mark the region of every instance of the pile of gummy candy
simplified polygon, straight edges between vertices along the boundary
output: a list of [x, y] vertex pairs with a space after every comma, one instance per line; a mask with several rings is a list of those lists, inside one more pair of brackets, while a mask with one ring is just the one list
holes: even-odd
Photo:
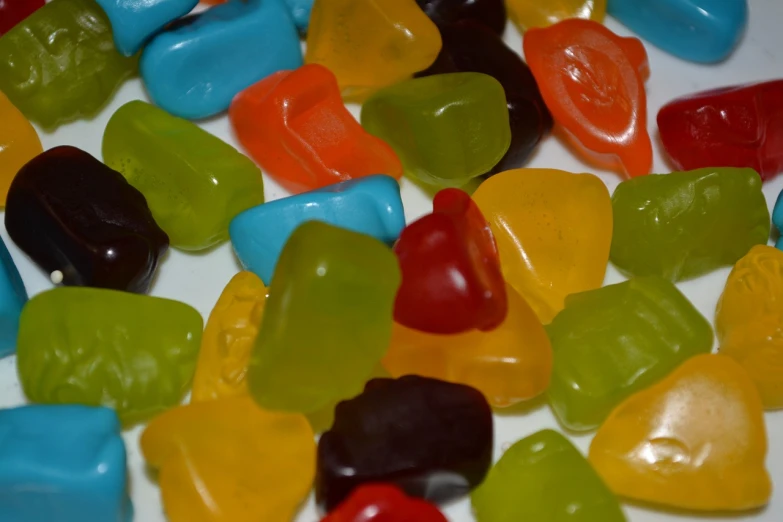
[[[6, 247], [0, 242], [0, 357], [15, 353], [20, 384], [32, 405], [0, 410], [0, 520], [7, 522], [130, 522], [123, 429], [147, 421], [140, 443], [170, 521], [290, 522], [312, 490], [327, 522], [443, 522], [438, 504], [469, 494], [477, 522], [625, 521], [618, 497], [662, 508], [712, 512], [756, 510], [771, 497], [764, 410], [783, 407], [783, 252], [768, 245], [770, 218], [761, 183], [783, 171], [783, 79], [704, 92], [669, 102], [656, 116], [662, 143], [677, 172], [651, 175], [653, 147], [647, 128], [647, 54], [640, 39], [619, 37], [601, 24], [605, 11], [654, 45], [685, 60], [710, 64], [725, 59], [739, 42], [747, 22], [747, 0], [505, 0], [232, 0], [191, 15], [195, 0], [7, 0], [0, 2], [0, 194], [9, 238], [59, 286], [30, 298]], [[243, 268], [227, 285], [203, 329], [202, 315], [184, 303], [146, 295], [168, 248], [203, 252], [229, 239]], [[124, 81], [138, 72], [153, 104], [134, 100], [115, 111], [103, 133], [102, 162], [76, 147], [43, 149], [30, 119], [46, 130], [99, 113]], [[563, 435], [548, 429], [519, 440], [493, 465], [493, 410], [514, 407], [544, 396], [563, 428], [577, 433], [597, 430], [586, 459]], [[626, 175], [612, 196], [596, 175], [521, 168], [551, 131], [580, 154]], [[733, 264], [714, 319], [720, 352], [712, 355], [713, 328], [674, 284]], [[434, 193], [433, 211], [406, 226], [398, 180], [404, 175]], [[192, 122], [226, 112], [246, 156]], [[507, 11], [523, 32], [525, 61], [502, 41]], [[294, 195], [265, 204], [261, 169]], [[609, 260], [630, 279], [602, 287]], [[360, 123], [346, 109], [345, 100], [362, 103]], [[783, 227], [783, 203], [778, 203], [771, 221]]]

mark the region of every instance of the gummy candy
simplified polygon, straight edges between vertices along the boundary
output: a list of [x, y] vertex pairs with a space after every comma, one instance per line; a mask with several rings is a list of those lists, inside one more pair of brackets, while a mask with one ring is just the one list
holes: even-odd
[[443, 187], [461, 186], [492, 169], [509, 150], [511, 135], [506, 99], [502, 85], [489, 75], [471, 72], [430, 76], [406, 81], [379, 91], [363, 104], [360, 121], [367, 131], [389, 143], [401, 159], [407, 175], [423, 183]]
[[566, 297], [566, 306], [547, 328], [554, 355], [552, 382], [548, 391], [549, 400], [553, 410], [563, 425], [570, 430], [581, 431], [597, 428], [614, 407], [628, 396], [659, 380], [689, 357], [710, 351], [713, 340], [711, 326], [671, 282], [656, 277], [644, 277]]
[[27, 118], [48, 129], [79, 118], [92, 118], [103, 108], [121, 83], [136, 71], [137, 60], [124, 57], [115, 50], [109, 21], [94, 0], [53, 0], [14, 27], [0, 39], [0, 85], [0, 89]]
[[617, 500], [579, 451], [562, 435], [547, 428], [518, 441], [505, 451], [500, 459], [490, 471], [485, 481], [470, 495], [477, 522], [516, 522], [520, 521], [553, 522], [626, 522]]
[[392, 251], [374, 238], [316, 221], [310, 221], [303, 224], [292, 234], [281, 254], [270, 288], [260, 329], [251, 358], [248, 374], [249, 391], [262, 407], [278, 410], [312, 413], [329, 404], [356, 394], [386, 351], [391, 333], [393, 300], [400, 281], [399, 267]]
[[528, 304], [511, 286], [507, 284], [508, 312], [504, 321], [495, 329], [485, 332], [473, 330], [463, 334], [451, 335], [430, 334], [405, 327], [395, 323], [389, 349], [383, 361], [384, 367], [395, 377], [414, 374], [472, 386], [482, 392], [492, 406], [501, 408], [511, 406], [539, 395], [549, 386], [552, 364], [551, 344], [540, 321]]
[[402, 274], [402, 283], [396, 297], [394, 312], [395, 320], [408, 327], [432, 333], [449, 334], [465, 332], [475, 328], [489, 331], [500, 325], [506, 317], [507, 299], [495, 241], [489, 226], [476, 205], [466, 193], [458, 189], [445, 189], [437, 193], [433, 201], [433, 211], [406, 227], [394, 247]]
[[404, 210], [397, 181], [387, 176], [369, 176], [340, 183], [309, 192], [259, 205], [240, 214], [231, 222], [230, 229], [231, 240], [238, 258], [245, 268], [254, 272], [266, 282], [271, 282], [275, 267], [286, 242], [297, 227], [307, 221], [316, 220], [372, 236], [381, 241], [390, 245], [397, 239], [405, 224]]
[[143, 420], [179, 403], [189, 386], [193, 376], [203, 325], [201, 315], [188, 305], [171, 300], [110, 290], [81, 287], [61, 287], [38, 294], [28, 301], [21, 314], [17, 351], [17, 362], [20, 381], [27, 398], [34, 402], [49, 403], [77, 403], [89, 405], [104, 405], [116, 409], [121, 421], [127, 425]]
[[677, 172], [666, 175], [651, 175], [622, 182], [613, 193], [614, 232], [610, 257], [613, 264], [621, 271], [638, 276], [655, 275], [675, 281], [696, 277], [721, 267], [735, 263], [754, 245], [767, 243], [770, 229], [770, 219], [759, 176], [753, 169], [706, 168], [687, 172]]
[[69, 285], [102, 287], [141, 293], [148, 291], [160, 259], [168, 248], [168, 237], [155, 223], [144, 196], [117, 173], [80, 149], [68, 146], [61, 146], [46, 151], [29, 162], [19, 171], [10, 188], [6, 204], [5, 223], [9, 237], [56, 281]]
[[652, 144], [647, 130], [646, 97], [644, 82], [649, 73], [646, 52], [642, 43], [636, 38], [621, 38], [599, 23], [591, 20], [571, 19], [545, 29], [532, 29], [524, 35], [524, 52], [547, 106], [566, 137], [591, 159], [618, 159], [625, 173], [631, 177], [648, 174], [652, 166]]
[[770, 179], [783, 171], [783, 153], [780, 145], [783, 141], [783, 79], [767, 82], [723, 88], [694, 94], [671, 101], [660, 110], [657, 117], [658, 128], [665, 149], [676, 168], [686, 170], [718, 166], [729, 167], [749, 167], [757, 171], [763, 180]]
[[370, 484], [358, 488], [342, 503], [324, 518], [320, 522], [447, 522], [447, 520], [437, 507], [423, 500], [408, 497], [396, 487], [384, 484]]
[[28, 298], [26, 289], [18, 271], [2, 239], [0, 239], [0, 359], [15, 352], [19, 326], [19, 320], [22, 309]]
[[527, 300], [543, 323], [547, 324], [563, 307], [564, 300], [567, 295], [600, 287], [603, 281], [608, 261], [612, 232], [612, 210], [610, 197], [606, 186], [598, 177], [587, 174], [574, 174], [552, 169], [519, 169], [498, 174], [483, 182], [473, 195], [473, 199], [489, 222], [497, 242], [502, 270], [506, 280]]
[[287, 6], [297, 28], [302, 32], [307, 32], [309, 25], [314, 0], [285, 0]]
[[759, 390], [764, 406], [770, 409], [783, 408], [783, 310], [783, 251], [764, 245], [755, 245], [732, 269], [717, 307], [715, 323], [721, 353], [735, 359], [744, 367]]
[[682, 59], [706, 63], [718, 62], [726, 58], [737, 45], [747, 24], [748, 14], [747, 0], [607, 0], [607, 10], [610, 15], [654, 45]]
[[5, 95], [0, 91], [0, 121], [4, 123], [0, 127], [0, 206], [4, 206], [9, 188], [13, 179], [21, 167], [43, 151], [42, 146], [37, 133], [30, 123], [19, 110], [14, 107]]
[[503, 35], [506, 23], [506, 9], [504, 0], [416, 0], [417, 4], [421, 7], [431, 20], [438, 26], [442, 33], [443, 28], [458, 22], [469, 20], [483, 25], [498, 35]]
[[231, 0], [226, 3], [176, 21], [156, 36], [144, 49], [140, 64], [141, 72], [148, 94], [155, 103], [173, 115], [191, 119], [205, 118], [227, 110], [234, 96], [251, 85], [280, 70], [298, 68], [303, 62], [297, 30], [283, 2], [276, 0]]
[[381, 140], [367, 133], [348, 111], [342, 101], [334, 75], [325, 67], [315, 64], [308, 64], [294, 71], [280, 71], [238, 94], [232, 103], [230, 111], [231, 123], [241, 144], [267, 173], [293, 194], [372, 174], [386, 174], [399, 179], [402, 175], [402, 165], [391, 147]]
[[0, 5], [0, 36], [8, 32], [16, 25], [28, 17], [38, 9], [45, 5], [45, 0], [4, 0]]
[[607, 0], [507, 0], [507, 4], [512, 20], [523, 30], [539, 27], [546, 27], [571, 18], [589, 19], [598, 22], [603, 20], [606, 10]]
[[368, 382], [363, 393], [337, 405], [333, 427], [322, 435], [319, 442], [315, 490], [317, 503], [329, 511], [338, 505], [355, 489], [362, 485], [381, 482], [396, 485], [409, 495], [436, 502], [443, 502], [467, 493], [484, 479], [492, 461], [493, 427], [491, 410], [482, 394], [471, 387], [417, 376], [406, 376], [399, 379], [375, 379]]
[[694, 510], [722, 511], [751, 509], [767, 504], [771, 491], [770, 479], [764, 466], [767, 444], [762, 407], [757, 391], [745, 371], [732, 359], [723, 355], [704, 354], [689, 359], [662, 381], [630, 397], [615, 409], [597, 433], [590, 446], [589, 460], [613, 491], [622, 496], [646, 502]]
[[132, 522], [133, 510], [126, 489], [126, 453], [117, 416], [114, 411], [103, 407], [32, 405], [11, 409], [0, 410], [0, 510], [0, 519], [10, 522], [80, 522], [91, 521]]
[[335, 73], [344, 98], [351, 101], [363, 101], [376, 90], [398, 83], [432, 64], [441, 48], [441, 38], [436, 26], [413, 0], [314, 0], [307, 39], [306, 63], [319, 63]]
[[170, 115], [155, 106], [136, 100], [123, 105], [110, 119], [103, 136], [103, 156], [107, 165], [117, 170], [135, 187], [145, 195], [155, 219], [169, 235], [172, 246], [186, 250], [203, 250], [228, 239], [230, 221], [239, 213], [264, 201], [262, 173], [252, 161], [221, 140], [190, 122]]

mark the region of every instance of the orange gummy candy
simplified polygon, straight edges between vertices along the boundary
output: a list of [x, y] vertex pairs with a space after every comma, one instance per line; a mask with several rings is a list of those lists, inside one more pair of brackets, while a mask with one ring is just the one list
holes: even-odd
[[23, 115], [8, 99], [1, 91], [0, 93], [0, 206], [4, 206], [10, 185], [20, 168], [43, 151], [41, 143], [35, 130], [29, 122]]

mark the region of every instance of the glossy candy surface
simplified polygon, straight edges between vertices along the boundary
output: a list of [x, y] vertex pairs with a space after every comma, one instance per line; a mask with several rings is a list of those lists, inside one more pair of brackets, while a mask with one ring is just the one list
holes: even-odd
[[358, 488], [342, 503], [325, 517], [320, 522], [447, 522], [445, 516], [432, 504], [422, 500], [408, 497], [396, 487], [383, 484], [371, 484]]
[[593, 20], [597, 22], [602, 22], [606, 11], [607, 0], [507, 0], [508, 9], [512, 19], [523, 31], [528, 29], [549, 26], [567, 19], [576, 18]]
[[0, 205], [5, 206], [7, 194], [12, 181], [21, 167], [43, 151], [42, 146], [37, 133], [30, 123], [2, 92], [0, 92], [0, 139]]
[[718, 511], [748, 510], [767, 504], [771, 493], [771, 484], [765, 465], [767, 442], [761, 401], [753, 383], [743, 369], [733, 359], [721, 355], [705, 354], [691, 358], [661, 382], [632, 396], [615, 409], [597, 433], [590, 446], [589, 460], [611, 489], [620, 495], [640, 501], [693, 510]]
[[386, 174], [399, 179], [402, 175], [402, 166], [394, 151], [383, 141], [367, 133], [344, 106], [334, 74], [321, 65], [308, 64], [294, 71], [280, 71], [243, 91], [232, 102], [230, 112], [231, 123], [241, 144], [266, 172], [293, 194], [368, 175]]
[[173, 115], [191, 119], [205, 118], [227, 110], [234, 96], [246, 88], [277, 71], [296, 68], [303, 64], [298, 33], [284, 3], [278, 0], [231, 0], [201, 13], [181, 19], [156, 36], [144, 49], [141, 60], [141, 73], [150, 98], [158, 105]]
[[665, 175], [652, 175], [623, 182], [616, 189], [612, 198], [614, 217], [614, 232], [611, 251], [611, 261], [620, 271], [637, 276], [654, 275], [669, 279], [674, 282], [699, 276], [721, 267], [735, 263], [754, 245], [766, 243], [769, 235], [770, 219], [758, 174], [750, 169], [720, 168], [707, 168], [686, 172], [677, 172]]
[[333, 427], [321, 436], [319, 443], [315, 491], [317, 503], [329, 511], [341, 502], [356, 488], [364, 484], [384, 482], [396, 485], [408, 494], [435, 502], [443, 502], [467, 493], [484, 479], [492, 460], [493, 421], [490, 408], [482, 394], [470, 387], [417, 376], [408, 376], [398, 379], [375, 379], [368, 382], [363, 393], [337, 405]]
[[743, 366], [757, 386], [765, 408], [774, 409], [783, 408], [783, 251], [764, 245], [756, 245], [736, 263], [729, 276], [717, 307], [715, 322], [721, 353], [735, 359]]
[[398, 238], [405, 224], [404, 210], [397, 181], [387, 176], [369, 176], [328, 186], [321, 189], [277, 200], [257, 206], [240, 214], [231, 222], [230, 233], [233, 246], [239, 260], [246, 269], [254, 272], [266, 282], [271, 282], [275, 267], [285, 244], [296, 228], [306, 221], [316, 220], [368, 235], [390, 245]]
[[133, 511], [126, 489], [126, 453], [116, 414], [111, 409], [79, 406], [50, 406], [33, 405], [0, 410], [0, 519], [10, 522], [83, 522], [87, 521], [132, 522]]
[[314, 0], [285, 0], [287, 6], [297, 28], [301, 32], [307, 32], [309, 25], [311, 13], [314, 2]]
[[4, 0], [0, 6], [0, 36], [8, 32], [16, 25], [21, 22], [37, 10], [45, 5], [45, 0]]
[[599, 426], [615, 406], [627, 397], [659, 380], [689, 357], [710, 351], [713, 340], [712, 330], [708, 322], [671, 282], [656, 277], [640, 278], [569, 296], [564, 309], [547, 328], [554, 355], [552, 382], [548, 391], [549, 400], [554, 412], [565, 427], [577, 431], [591, 430]]
[[517, 53], [511, 50], [498, 35], [494, 34], [485, 27], [471, 21], [467, 21], [439, 27], [444, 45], [434, 64], [424, 71], [417, 73], [417, 77], [457, 72], [478, 72], [492, 76], [501, 83], [505, 92], [511, 130], [511, 142], [507, 153], [489, 172], [494, 173], [521, 167], [544, 136], [548, 134], [553, 124], [552, 117], [544, 102], [533, 75]]
[[401, 159], [406, 175], [418, 181], [440, 187], [461, 186], [493, 168], [508, 151], [511, 140], [511, 133], [505, 95], [502, 85], [489, 75], [466, 72], [425, 77], [406, 81], [381, 90], [363, 104], [360, 121], [367, 131], [389, 143]]
[[156, 107], [141, 101], [133, 101], [122, 106], [110, 119], [103, 136], [103, 156], [107, 165], [117, 170], [135, 187], [145, 195], [155, 219], [169, 235], [172, 246], [186, 250], [203, 250], [228, 239], [230, 221], [239, 213], [264, 201], [263, 182], [259, 168], [248, 158], [223, 141], [190, 122], [170, 115]]
[[519, 169], [498, 174], [483, 182], [473, 195], [473, 199], [489, 222], [497, 243], [504, 277], [530, 304], [545, 325], [562, 309], [566, 295], [601, 287], [608, 262], [612, 231], [612, 210], [610, 196], [605, 185], [598, 177], [587, 174], [574, 174], [552, 169]]
[[65, 285], [102, 287], [142, 293], [147, 291], [155, 274], [158, 262], [168, 248], [168, 237], [156, 224], [144, 197], [119, 174], [80, 149], [62, 145], [42, 153], [22, 168], [12, 183], [6, 204], [5, 225], [9, 235], [18, 246], [56, 282], [60, 278]]
[[115, 50], [109, 21], [99, 6], [92, 0], [54, 0], [35, 12], [4, 35], [0, 41], [0, 89], [27, 118], [48, 129], [76, 119], [93, 117], [104, 107], [120, 84], [136, 71], [136, 59], [124, 57]]
[[542, 522], [625, 522], [625, 518], [617, 500], [579, 451], [560, 433], [547, 429], [538, 432], [518, 441], [505, 451], [500, 459], [490, 471], [485, 482], [472, 493], [471, 499], [477, 522], [516, 522], [526, 520]]
[[18, 270], [4, 243], [0, 238], [0, 358], [12, 354], [16, 349], [20, 315], [22, 310], [28, 299], [27, 292]]
[[647, 129], [647, 103], [644, 83], [649, 73], [647, 55], [642, 43], [637, 38], [621, 38], [596, 21], [573, 19], [561, 22], [549, 28], [529, 30], [524, 37], [524, 52], [542, 95], [556, 122], [560, 126], [564, 136], [590, 159], [620, 163], [624, 172], [631, 177], [648, 174], [652, 166], [652, 145]]
[[486, 27], [498, 35], [503, 35], [506, 23], [506, 9], [504, 0], [416, 0], [417, 3], [439, 28], [442, 34], [443, 29], [451, 24], [463, 21], [471, 21], [476, 22]]
[[458, 189], [444, 189], [436, 194], [433, 203], [433, 212], [412, 223], [403, 230], [393, 249], [398, 258], [402, 274], [402, 283], [396, 297], [393, 316], [400, 324], [423, 331], [444, 334], [465, 332], [472, 329], [491, 330], [501, 324], [506, 317], [507, 299], [496, 244], [488, 223], [468, 194]]
[[252, 354], [248, 375], [250, 392], [262, 407], [279, 410], [312, 413], [334, 402], [357, 394], [387, 349], [392, 327], [392, 307], [400, 279], [398, 263], [391, 250], [374, 238], [316, 221], [310, 221], [297, 228], [285, 245], [271, 283], [259, 334]]
[[735, 48], [744, 32], [748, 17], [748, 0], [607, 0], [607, 9], [609, 14], [640, 36], [654, 45], [680, 58], [696, 62], [709, 63], [718, 62], [726, 58]]
[[754, 168], [764, 180], [770, 179], [783, 171], [783, 79], [701, 92], [673, 100], [660, 109], [657, 120], [661, 138], [670, 159], [676, 168], [687, 170], [718, 166]]
[[413, 0], [314, 0], [307, 39], [305, 62], [322, 64], [336, 75], [343, 96], [350, 101], [362, 101], [378, 89], [398, 83], [431, 65], [441, 48], [441, 38], [436, 26]]
[[511, 286], [507, 284], [508, 312], [504, 321], [496, 328], [486, 332], [474, 330], [462, 334], [450, 335], [431, 334], [408, 328], [395, 323], [389, 350], [383, 361], [383, 365], [393, 377], [414, 374], [472, 386], [482, 392], [493, 407], [507, 407], [532, 398], [544, 392], [549, 385], [552, 365], [552, 354], [551, 345], [546, 333], [534, 311], [527, 303]]
[[34, 402], [49, 403], [76, 403], [114, 407], [125, 425], [146, 419], [179, 403], [191, 384], [201, 338], [202, 322], [200, 314], [188, 305], [172, 300], [101, 289], [61, 287], [38, 294], [28, 302], [21, 314], [17, 351], [17, 362], [20, 381], [28, 399]]
[[263, 411], [248, 397], [236, 397], [188, 405], [169, 410], [153, 420], [143, 432], [140, 444], [144, 457], [150, 466], [160, 470], [158, 478], [169, 522], [289, 522], [310, 490], [315, 470], [315, 445], [313, 432], [303, 415]]

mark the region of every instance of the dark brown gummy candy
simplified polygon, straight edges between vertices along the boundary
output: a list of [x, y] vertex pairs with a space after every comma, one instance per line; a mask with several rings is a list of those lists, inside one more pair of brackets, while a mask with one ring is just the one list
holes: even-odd
[[12, 183], [7, 197], [5, 223], [9, 237], [48, 274], [58, 270], [63, 273], [63, 285], [102, 287], [141, 293], [148, 290], [159, 259], [168, 248], [168, 236], [155, 223], [144, 196], [127, 182], [124, 177], [85, 152], [75, 147], [63, 146], [43, 152], [20, 169]]
[[353, 489], [363, 484], [377, 482], [392, 483], [410, 495], [436, 502], [443, 502], [465, 494], [483, 481], [492, 461], [493, 425], [491, 409], [483, 395], [472, 387], [412, 375], [394, 379], [375, 379], [368, 382], [363, 393], [353, 399], [339, 403], [335, 410], [335, 419], [332, 428], [321, 436], [318, 447], [316, 482], [316, 502], [329, 512], [349, 495]]
[[450, 24], [465, 20], [470, 20], [480, 23], [499, 35], [503, 34], [506, 23], [507, 15], [504, 0], [416, 0], [418, 4], [433, 22], [438, 26]]

